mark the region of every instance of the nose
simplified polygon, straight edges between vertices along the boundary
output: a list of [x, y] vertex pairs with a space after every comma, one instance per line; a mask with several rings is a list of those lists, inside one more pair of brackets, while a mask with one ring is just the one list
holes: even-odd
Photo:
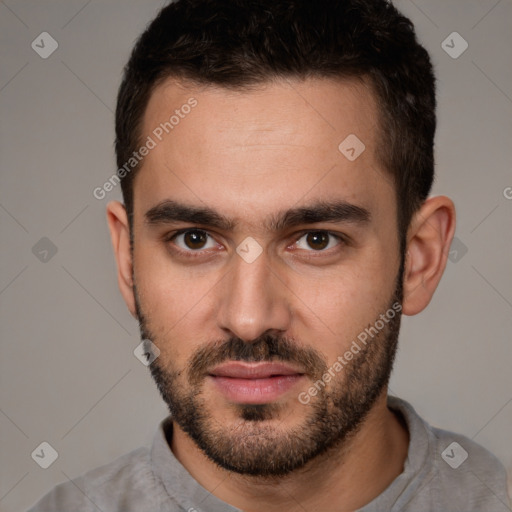
[[288, 289], [282, 280], [270, 266], [264, 252], [255, 261], [248, 263], [237, 254], [233, 255], [232, 267], [219, 284], [219, 305], [217, 311], [218, 327], [232, 335], [249, 342], [256, 339], [263, 334], [275, 334], [286, 331], [289, 327], [291, 318], [291, 312]]

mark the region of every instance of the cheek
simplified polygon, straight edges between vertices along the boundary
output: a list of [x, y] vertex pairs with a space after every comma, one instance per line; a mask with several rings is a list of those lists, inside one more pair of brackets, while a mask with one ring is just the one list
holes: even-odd
[[[345, 349], [369, 324], [373, 324], [388, 308], [394, 291], [395, 279], [399, 266], [376, 254], [380, 251], [369, 251], [366, 256], [361, 255], [359, 263], [338, 269], [331, 274], [328, 279], [322, 280], [322, 284], [311, 294], [306, 302], [309, 308], [312, 325], [318, 325], [322, 332], [326, 332], [326, 338], [317, 341], [311, 340], [329, 359], [334, 359], [339, 355], [344, 353]], [[317, 317], [316, 322], [313, 317]]]
[[197, 320], [206, 303], [208, 291], [216, 281], [194, 275], [194, 272], [171, 264], [168, 257], [162, 256], [151, 250], [139, 250], [134, 254], [135, 268], [135, 280], [141, 309], [146, 321], [148, 329], [154, 338], [155, 343], [161, 351], [160, 357], [165, 365], [171, 360], [174, 367], [183, 366], [183, 362], [188, 358], [201, 339], [200, 332], [203, 322]]

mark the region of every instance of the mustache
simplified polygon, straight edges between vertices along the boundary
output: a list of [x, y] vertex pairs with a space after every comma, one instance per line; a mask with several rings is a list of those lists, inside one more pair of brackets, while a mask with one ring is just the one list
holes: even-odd
[[189, 363], [187, 370], [189, 381], [193, 384], [199, 383], [203, 378], [209, 374], [211, 369], [223, 362], [232, 360], [248, 362], [273, 362], [277, 361], [292, 363], [300, 367], [305, 374], [313, 378], [322, 376], [327, 370], [327, 365], [321, 353], [311, 348], [302, 347], [289, 339], [266, 334], [259, 337], [251, 343], [236, 337], [231, 338], [225, 341], [219, 341], [203, 347], [196, 351]]

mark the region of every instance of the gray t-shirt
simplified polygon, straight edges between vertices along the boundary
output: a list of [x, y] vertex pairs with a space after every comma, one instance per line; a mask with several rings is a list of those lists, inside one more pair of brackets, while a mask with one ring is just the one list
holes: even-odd
[[[358, 512], [508, 512], [512, 510], [507, 495], [505, 469], [495, 456], [476, 443], [461, 435], [431, 427], [418, 415], [410, 404], [396, 397], [388, 396], [388, 406], [402, 415], [410, 432], [410, 444], [403, 471], [383, 492]], [[240, 512], [210, 493], [195, 480], [174, 456], [166, 440], [172, 433], [172, 423], [170, 415], [160, 423], [151, 448], [139, 448], [106, 465], [94, 469], [73, 480], [58, 485], [33, 506], [28, 512], [201, 512]]]

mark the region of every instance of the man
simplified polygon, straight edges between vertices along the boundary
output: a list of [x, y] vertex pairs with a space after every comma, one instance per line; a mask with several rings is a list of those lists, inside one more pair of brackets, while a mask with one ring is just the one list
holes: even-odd
[[433, 179], [433, 141], [435, 130], [435, 83], [429, 56], [416, 40], [412, 24], [384, 0], [256, 0], [180, 0], [164, 8], [139, 40], [126, 67], [116, 112], [116, 152], [125, 203], [109, 203], [107, 216], [117, 263], [120, 290], [132, 314], [139, 320], [151, 373], [171, 413], [160, 425], [151, 449], [140, 448], [71, 482], [59, 485], [30, 510], [37, 511], [312, 511], [509, 511], [504, 469], [495, 457], [467, 437], [430, 427], [408, 403], [386, 393], [398, 340], [401, 314], [416, 315], [428, 305], [443, 273], [455, 227], [454, 205], [446, 196], [428, 197]]

